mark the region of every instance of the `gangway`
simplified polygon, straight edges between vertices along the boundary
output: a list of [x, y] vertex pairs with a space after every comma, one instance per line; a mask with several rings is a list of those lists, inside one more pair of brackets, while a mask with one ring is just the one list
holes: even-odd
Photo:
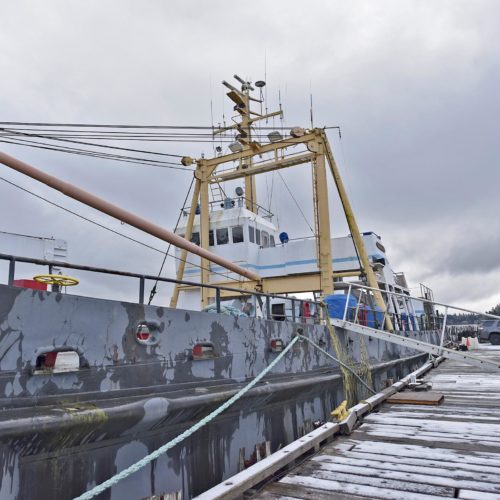
[[[346, 304], [342, 320], [339, 318], [329, 318], [330, 324], [335, 327], [344, 328], [348, 330], [368, 337], [375, 338], [388, 342], [415, 349], [428, 354], [442, 357], [463, 362], [467, 364], [479, 367], [496, 372], [500, 372], [500, 363], [487, 360], [481, 357], [475, 356], [466, 351], [457, 351], [444, 347], [448, 313], [448, 309], [454, 309], [462, 312], [466, 312], [496, 319], [500, 319], [500, 317], [492, 314], [479, 312], [443, 303], [436, 302], [431, 299], [410, 297], [401, 293], [384, 290], [384, 295], [390, 295], [406, 299], [410, 298], [416, 301], [422, 302], [425, 306], [434, 308], [436, 306], [444, 307], [444, 313], [441, 331], [440, 344], [436, 345], [412, 338], [413, 328], [410, 321], [410, 327], [409, 331], [397, 333], [363, 325], [356, 322], [357, 314], [354, 321], [347, 320], [349, 316], [348, 311], [349, 298], [355, 287], [362, 292], [371, 293], [377, 289], [371, 287], [350, 282], [348, 290]], [[381, 325], [382, 329], [386, 323], [386, 317], [385, 315]]]
[[352, 332], [411, 348], [433, 355], [455, 360], [494, 371], [500, 372], [500, 364], [486, 360], [464, 351], [457, 351], [440, 346], [417, 340], [397, 333], [393, 333], [365, 326], [349, 321], [334, 318], [329, 320], [333, 326], [347, 329]]

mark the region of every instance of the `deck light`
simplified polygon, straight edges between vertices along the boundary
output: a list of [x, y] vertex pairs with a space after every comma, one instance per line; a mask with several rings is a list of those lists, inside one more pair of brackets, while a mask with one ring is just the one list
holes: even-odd
[[283, 137], [279, 131], [271, 131], [267, 136], [270, 142], [273, 143], [283, 140]]
[[236, 141], [234, 142], [229, 144], [229, 146], [228, 146], [231, 151], [231, 152], [235, 153], [243, 151], [243, 147], [242, 144]]

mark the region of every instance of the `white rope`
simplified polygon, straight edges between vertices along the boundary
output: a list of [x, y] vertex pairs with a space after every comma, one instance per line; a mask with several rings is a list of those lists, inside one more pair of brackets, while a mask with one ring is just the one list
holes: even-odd
[[300, 336], [295, 336], [283, 351], [258, 375], [249, 383], [228, 400], [215, 410], [175, 438], [162, 446], [142, 459], [85, 493], [75, 498], [74, 500], [89, 500], [142, 468], [152, 461], [158, 458], [167, 451], [181, 442], [211, 421], [233, 404], [252, 388], [273, 368], [274, 368], [298, 340]]

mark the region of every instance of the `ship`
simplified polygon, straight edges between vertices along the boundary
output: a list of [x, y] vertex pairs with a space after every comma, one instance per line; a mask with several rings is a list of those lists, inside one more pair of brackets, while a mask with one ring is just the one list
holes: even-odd
[[[72, 264], [55, 252], [36, 258], [2, 251], [0, 259], [9, 264], [9, 283], [0, 285], [0, 451], [3, 466], [0, 478], [0, 499], [75, 499], [138, 461], [204, 419], [268, 367], [293, 343], [283, 359], [258, 383], [228, 409], [162, 455], [95, 496], [100, 499], [139, 499], [171, 494], [183, 499], [194, 497], [324, 423], [336, 407], [349, 396], [354, 404], [365, 396], [366, 384], [375, 391], [415, 370], [428, 359], [421, 351], [375, 338], [365, 341], [347, 328], [331, 328], [330, 317], [349, 318], [363, 325], [439, 345], [438, 322], [431, 300], [423, 307], [411, 294], [404, 274], [394, 272], [380, 235], [360, 231], [340, 175], [325, 129], [294, 127], [287, 131], [258, 129], [256, 124], [283, 113], [256, 113], [250, 105], [262, 102], [263, 81], [251, 82], [236, 76], [237, 85], [224, 81], [237, 118], [232, 125], [214, 128], [213, 134], [232, 138], [228, 152], [218, 151], [212, 158], [183, 156], [180, 164], [194, 171], [190, 206], [184, 207], [176, 229], [169, 231], [2, 152], [1, 163], [175, 246], [176, 277], [161, 277], [135, 272]], [[255, 176], [304, 164], [310, 165], [314, 212], [314, 237], [302, 237], [277, 226], [271, 211], [258, 203]], [[121, 276], [138, 282], [138, 300], [127, 302], [78, 295], [78, 272]], [[331, 237], [328, 189], [331, 179], [338, 192], [350, 233], [342, 237]], [[175, 284], [169, 305], [145, 304], [145, 284], [155, 281]], [[47, 274], [19, 278], [18, 263], [30, 263], [47, 268]], [[340, 368], [342, 359], [366, 379], [363, 387]], [[234, 182], [232, 193], [222, 187]]]

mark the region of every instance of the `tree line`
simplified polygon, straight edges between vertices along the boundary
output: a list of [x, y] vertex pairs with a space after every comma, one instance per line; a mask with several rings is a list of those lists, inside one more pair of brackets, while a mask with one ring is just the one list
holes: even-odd
[[[447, 321], [447, 325], [456, 325], [477, 324], [486, 318], [482, 316], [477, 314], [469, 313], [463, 312], [465, 313], [457, 313], [453, 314], [448, 312]], [[498, 304], [486, 313], [491, 314], [500, 316], [500, 304]]]

